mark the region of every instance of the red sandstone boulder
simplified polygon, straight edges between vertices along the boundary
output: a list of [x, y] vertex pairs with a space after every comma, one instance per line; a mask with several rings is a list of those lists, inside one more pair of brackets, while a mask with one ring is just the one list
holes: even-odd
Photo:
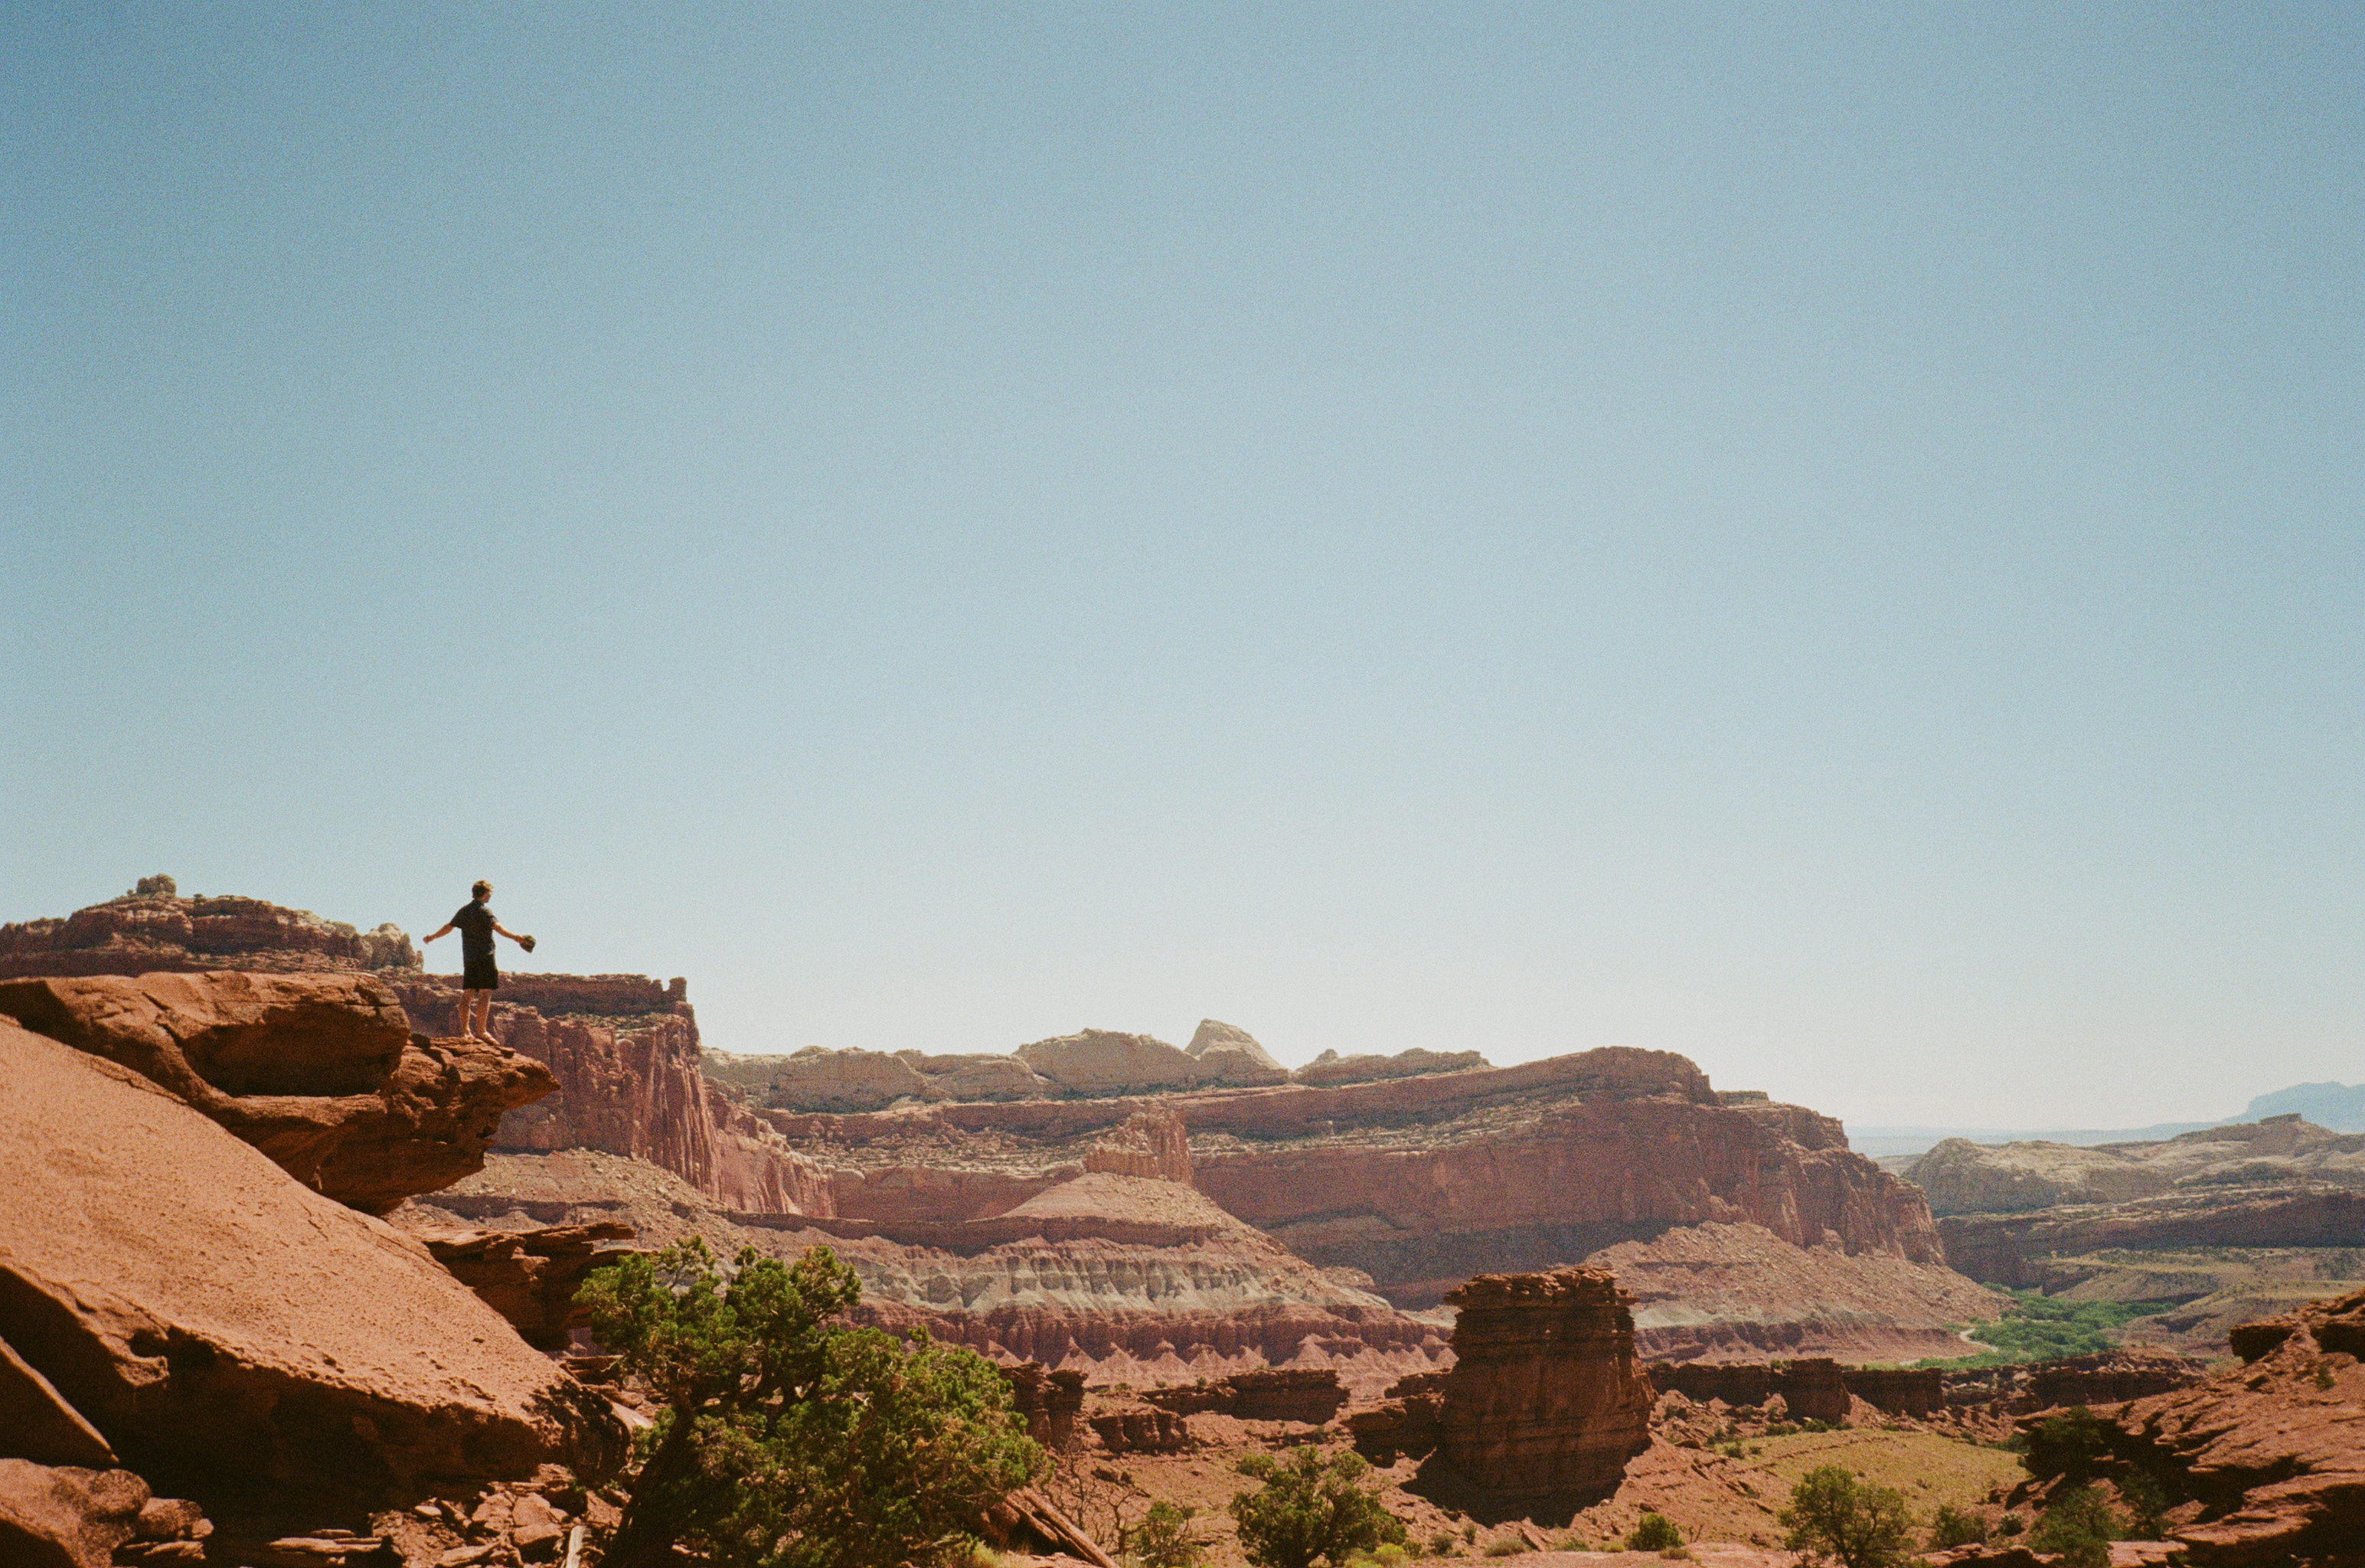
[[521, 1341], [506, 1323], [401, 1232], [306, 1189], [252, 1148], [131, 1070], [0, 1021], [0, 1167], [19, 1178], [0, 1185], [0, 1336], [140, 1474], [194, 1496], [252, 1488], [367, 1497], [531, 1472], [545, 1462], [601, 1474], [621, 1458], [622, 1429], [609, 1408]]
[[141, 1507], [149, 1501], [150, 1488], [139, 1476], [124, 1471], [47, 1466], [0, 1457], [0, 1561], [12, 1568], [110, 1568], [115, 1549], [137, 1534]]
[[1179, 1117], [1170, 1112], [1150, 1111], [1135, 1114], [1124, 1125], [1097, 1142], [1087, 1153], [1083, 1164], [1086, 1173], [1108, 1173], [1192, 1184], [1192, 1168], [1187, 1132]]
[[478, 1170], [504, 1111], [550, 1092], [554, 1080], [536, 1061], [476, 1041], [416, 1039], [393, 992], [376, 977], [222, 972], [0, 981], [0, 1011], [28, 1028], [134, 1070], [256, 1148], [308, 1187], [357, 1208], [382, 1214], [410, 1194], [437, 1190]]
[[1495, 1503], [1550, 1503], [1603, 1497], [1616, 1489], [1629, 1459], [1648, 1447], [1653, 1390], [1636, 1361], [1629, 1304], [1607, 1270], [1583, 1269], [1520, 1275], [1485, 1275], [1472, 1279], [1446, 1298], [1460, 1309], [1452, 1342], [1457, 1360], [1445, 1379], [1438, 1452], [1455, 1491]]
[[615, 1221], [513, 1231], [416, 1227], [412, 1231], [440, 1263], [511, 1324], [529, 1345], [549, 1352], [566, 1347], [571, 1329], [588, 1325], [588, 1316], [574, 1300], [588, 1273], [636, 1250], [601, 1245], [633, 1238], [635, 1227]]

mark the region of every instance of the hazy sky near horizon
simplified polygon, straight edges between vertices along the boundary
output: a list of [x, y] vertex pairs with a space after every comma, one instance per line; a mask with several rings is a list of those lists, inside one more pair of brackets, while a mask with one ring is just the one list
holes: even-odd
[[1, 443], [10, 609], [0, 630], [0, 921], [66, 913], [152, 873], [423, 934], [489, 876], [503, 923], [541, 936], [535, 968], [687, 975], [709, 1045], [996, 1050], [1089, 1025], [1186, 1038], [1202, 1015], [1244, 1025], [1279, 1055], [1478, 1047], [1498, 1064], [1612, 1043], [1684, 1051], [1712, 1077], [1868, 1123], [2110, 1126], [2218, 1115], [2294, 1081], [2365, 1078], [2365, 15], [2353, 6], [6, 6]]

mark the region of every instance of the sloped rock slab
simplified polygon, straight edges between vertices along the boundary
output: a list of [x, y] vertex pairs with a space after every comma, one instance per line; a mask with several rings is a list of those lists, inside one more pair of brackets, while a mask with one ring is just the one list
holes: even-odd
[[529, 1473], [544, 1462], [604, 1474], [622, 1458], [622, 1428], [605, 1403], [559, 1372], [408, 1236], [302, 1187], [258, 1151], [139, 1075], [0, 1020], [0, 1168], [13, 1174], [0, 1188], [0, 1335], [143, 1476], [200, 1500], [242, 1488], [400, 1495], [432, 1485]]
[[504, 1112], [551, 1093], [557, 1080], [532, 1058], [480, 1042], [415, 1037], [394, 991], [374, 976], [216, 973], [23, 980], [0, 982], [0, 1011], [29, 1029], [137, 1071], [268, 1156], [296, 1179], [336, 1200], [372, 1213], [385, 1213], [409, 1195], [440, 1189], [479, 1170]]

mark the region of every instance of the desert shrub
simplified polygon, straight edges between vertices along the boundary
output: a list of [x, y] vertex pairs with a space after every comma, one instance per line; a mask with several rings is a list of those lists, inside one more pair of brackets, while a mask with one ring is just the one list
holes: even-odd
[[1457, 1538], [1451, 1530], [1439, 1530], [1432, 1535], [1428, 1544], [1429, 1554], [1435, 1556], [1448, 1556], [1453, 1550]]
[[1903, 1496], [1897, 1489], [1864, 1484], [1841, 1465], [1824, 1465], [1809, 1472], [1793, 1488], [1788, 1505], [1777, 1516], [1788, 1531], [1785, 1544], [1795, 1551], [1830, 1554], [1847, 1568], [1889, 1568], [1904, 1561], [1910, 1527]]
[[2113, 1478], [2122, 1500], [2129, 1513], [2127, 1534], [2132, 1539], [2159, 1540], [2164, 1524], [2163, 1517], [2169, 1506], [2168, 1498], [2159, 1483], [2147, 1473], [2131, 1470]]
[[2023, 1463], [2032, 1475], [2041, 1480], [2065, 1474], [2074, 1481], [2083, 1481], [2091, 1475], [2096, 1463], [2110, 1453], [2100, 1420], [2089, 1407], [2080, 1405], [2042, 1420], [2029, 1434]]
[[1625, 1538], [1623, 1544], [1630, 1551], [1657, 1551], [1680, 1547], [1684, 1544], [1679, 1529], [1673, 1522], [1658, 1513], [1646, 1511], [1642, 1516], [1637, 1527]]
[[1932, 1549], [1943, 1549], [1956, 1546], [1986, 1543], [1990, 1539], [1990, 1529], [1981, 1516], [1943, 1503], [1935, 1511], [1928, 1543]]
[[2017, 1537], [2026, 1529], [2025, 1522], [2018, 1513], [2007, 1512], [2001, 1517], [1995, 1531], [1997, 1538], [2007, 1539]]
[[1008, 1385], [992, 1365], [969, 1350], [834, 1322], [859, 1298], [857, 1277], [825, 1248], [811, 1249], [792, 1265], [746, 1249], [726, 1268], [696, 1236], [654, 1257], [635, 1255], [593, 1273], [580, 1294], [594, 1332], [663, 1406], [635, 1446], [639, 1465], [605, 1568], [650, 1568], [671, 1562], [678, 1541], [722, 1568], [865, 1568], [957, 1562], [973, 1548], [965, 1531], [992, 1501], [1037, 1477], [1046, 1461], [1012, 1410]]
[[1191, 1568], [1197, 1561], [1200, 1545], [1189, 1524], [1195, 1511], [1163, 1499], [1152, 1503], [1143, 1519], [1129, 1532], [1130, 1553], [1147, 1568]]
[[2124, 1534], [2124, 1522], [2096, 1489], [2079, 1483], [2057, 1492], [2029, 1534], [2028, 1545], [2039, 1551], [2061, 1553], [2061, 1568], [2108, 1568], [2110, 1542]]
[[1526, 1542], [1515, 1537], [1502, 1537], [1489, 1541], [1483, 1551], [1483, 1556], [1489, 1558], [1506, 1558], [1520, 1554], [1527, 1550]]
[[1797, 1434], [1800, 1428], [1796, 1425], [1786, 1422], [1777, 1422], [1767, 1425], [1765, 1435], [1769, 1438], [1780, 1438]]
[[1358, 1485], [1370, 1466], [1350, 1450], [1326, 1458], [1320, 1449], [1298, 1446], [1279, 1458], [1255, 1453], [1239, 1461], [1239, 1473], [1264, 1483], [1259, 1491], [1239, 1493], [1229, 1505], [1247, 1559], [1261, 1568], [1306, 1568], [1318, 1559], [1339, 1568], [1355, 1553], [1405, 1540], [1405, 1526], [1385, 1510], [1376, 1493]]

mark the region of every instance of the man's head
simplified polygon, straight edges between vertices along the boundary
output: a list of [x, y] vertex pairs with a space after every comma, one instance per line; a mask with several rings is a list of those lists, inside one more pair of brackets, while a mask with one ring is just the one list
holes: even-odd
[[472, 896], [475, 902], [486, 902], [493, 890], [489, 881], [478, 879], [472, 886]]

